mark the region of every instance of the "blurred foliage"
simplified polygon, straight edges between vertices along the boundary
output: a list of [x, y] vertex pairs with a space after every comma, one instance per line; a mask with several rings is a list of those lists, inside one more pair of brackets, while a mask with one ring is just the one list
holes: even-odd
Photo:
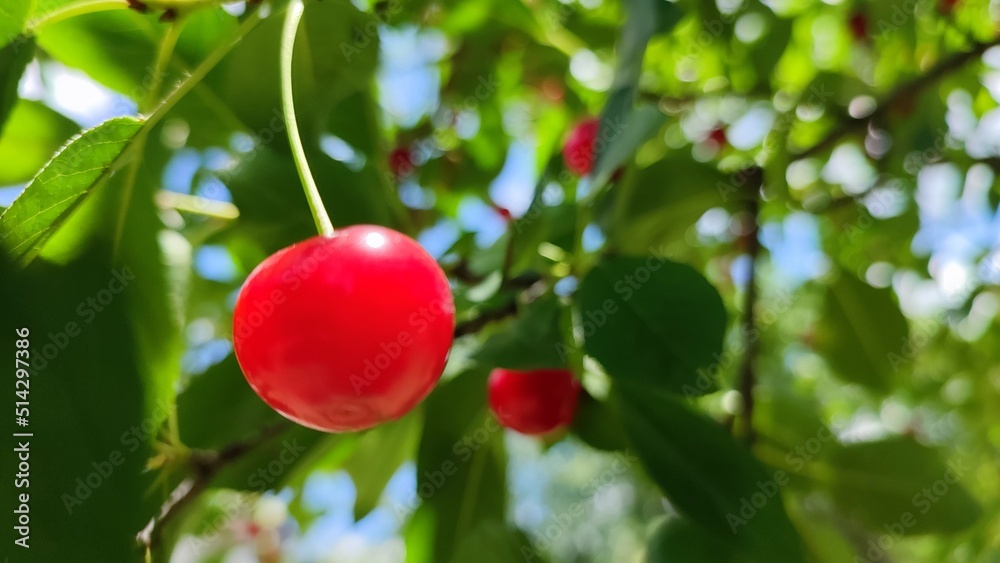
[[[232, 302], [244, 277], [272, 252], [315, 234], [281, 117], [278, 54], [285, 0], [256, 3], [149, 0], [145, 14], [112, 0], [0, 0], [0, 187], [16, 197], [0, 218], [0, 313], [7, 352], [14, 352], [14, 328], [31, 328], [32, 548], [9, 548], [15, 561], [222, 561], [237, 551], [263, 561], [366, 560], [421, 562], [596, 561], [1000, 561], [1000, 366], [997, 141], [1000, 5], [995, 1], [646, 0], [305, 1], [305, 20], [295, 45], [294, 100], [310, 165], [335, 225], [371, 223], [391, 226], [433, 246], [455, 289], [461, 331], [439, 388], [409, 416], [359, 435], [327, 435], [290, 424], [256, 398], [231, 353]], [[581, 375], [586, 391], [567, 435], [531, 441], [504, 433], [486, 409], [486, 377], [491, 367], [525, 369], [566, 365]], [[309, 495], [340, 475], [353, 483], [352, 523], [393, 522], [383, 551], [316, 550], [332, 510]], [[579, 180], [564, 168], [559, 151], [572, 126], [589, 117], [601, 118], [594, 172]], [[180, 492], [183, 499], [145, 553], [134, 538]], [[108, 103], [82, 118], [64, 100], [90, 92]], [[409, 150], [414, 170], [395, 174], [387, 156], [395, 149]], [[401, 502], [395, 482], [411, 478]], [[4, 499], [21, 493], [7, 480]]]

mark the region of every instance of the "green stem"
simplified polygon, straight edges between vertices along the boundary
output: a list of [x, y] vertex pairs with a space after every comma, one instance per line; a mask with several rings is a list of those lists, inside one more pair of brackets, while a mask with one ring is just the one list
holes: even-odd
[[295, 115], [292, 82], [292, 61], [295, 39], [304, 9], [302, 0], [292, 0], [289, 5], [282, 33], [280, 53], [282, 107], [294, 159], [310, 209], [315, 220], [317, 228], [321, 235], [330, 236], [334, 234], [334, 228], [325, 208], [308, 164]]
[[123, 0], [88, 0], [86, 1], [70, 4], [47, 13], [32, 22], [28, 26], [29, 33], [36, 33], [45, 26], [51, 25], [67, 19], [92, 13], [122, 9], [126, 9], [130, 6]]
[[229, 42], [222, 45], [215, 50], [199, 64], [194, 71], [153, 110], [146, 120], [145, 129], [150, 129], [161, 119], [188, 93], [207, 76], [207, 75], [240, 41], [244, 37], [262, 21], [259, 10], [248, 16]]
[[[170, 25], [160, 44], [152, 73], [150, 86], [143, 99], [139, 103], [139, 113], [146, 113], [158, 98], [163, 79], [173, 55], [183, 24], [183, 18]], [[113, 256], [117, 256], [124, 232], [125, 224], [145, 145], [150, 127], [148, 125], [136, 136], [133, 146], [129, 148], [133, 154], [125, 174], [125, 184], [122, 191], [122, 199], [116, 224], [115, 235], [113, 239]]]
[[139, 111], [144, 114], [154, 105], [159, 95], [162, 83], [183, 27], [184, 19], [179, 19], [169, 26], [161, 42], [151, 77], [151, 83], [143, 100], [139, 102]]

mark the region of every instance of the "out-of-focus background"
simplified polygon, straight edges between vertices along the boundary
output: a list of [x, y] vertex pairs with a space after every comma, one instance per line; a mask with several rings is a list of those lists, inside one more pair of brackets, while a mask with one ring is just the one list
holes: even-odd
[[[763, 561], [778, 553], [803, 561], [1000, 561], [1000, 352], [997, 316], [1000, 311], [1000, 47], [1000, 4], [994, 0], [677, 0], [490, 0], [473, 2], [308, 0], [295, 54], [296, 108], [313, 171], [335, 224], [378, 223], [410, 233], [443, 265], [454, 285], [460, 323], [490, 315], [509, 301], [520, 307], [456, 341], [441, 386], [424, 405], [399, 421], [358, 435], [326, 435], [296, 427], [276, 437], [258, 435], [280, 419], [246, 386], [232, 353], [232, 308], [242, 280], [269, 253], [316, 234], [288, 146], [279, 92], [278, 41], [286, 3], [150, 2], [145, 15], [110, 0], [0, 0], [0, 206], [9, 208], [61, 146], [85, 129], [85, 154], [47, 166], [55, 174], [107, 173], [74, 191], [75, 204], [29, 237], [7, 217], [0, 227], [7, 242], [23, 235], [32, 251], [7, 243], [4, 321], [32, 326], [36, 478], [33, 490], [38, 561], [142, 561], [133, 538], [191, 472], [191, 462], [245, 441], [251, 451], [210, 475], [150, 551], [170, 562]], [[586, 405], [567, 435], [540, 441], [489, 425], [484, 382], [489, 368], [551, 365], [557, 346], [568, 346], [587, 390]], [[595, 321], [596, 270], [611, 278], [650, 257], [689, 265], [680, 278], [653, 280], [629, 321]], [[596, 171], [583, 181], [566, 171], [560, 151], [575, 124], [601, 116]], [[156, 123], [135, 133], [111, 129], [107, 119], [154, 115]], [[104, 303], [101, 291], [125, 267], [136, 281]], [[687, 384], [715, 381], [691, 395], [658, 382], [676, 370]], [[617, 397], [616, 389], [649, 384], [648, 402]], [[747, 369], [755, 380], [752, 430], [745, 419]], [[758, 191], [737, 172], [759, 166], [764, 186]], [[98, 468], [117, 451], [126, 460], [106, 476]], [[698, 327], [712, 325], [725, 337], [702, 342]], [[439, 483], [438, 470], [450, 459], [461, 469]], [[83, 326], [82, 335], [62, 337], [67, 321]], [[642, 316], [663, 306], [662, 328]], [[93, 151], [103, 143], [119, 150], [110, 156]], [[716, 299], [727, 315], [714, 321]]]

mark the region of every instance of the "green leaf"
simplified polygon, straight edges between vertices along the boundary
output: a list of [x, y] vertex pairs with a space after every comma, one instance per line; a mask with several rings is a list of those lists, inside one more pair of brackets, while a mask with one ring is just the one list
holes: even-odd
[[[18, 99], [18, 85], [26, 67], [33, 57], [35, 44], [32, 38], [23, 38], [14, 41], [0, 49], [0, 134], [4, 131], [5, 125]], [[0, 29], [0, 44], [4, 43], [3, 29]], [[0, 15], [4, 12], [3, 0], [0, 0]], [[6, 164], [8, 160], [1, 160]]]
[[678, 511], [703, 527], [721, 543], [744, 555], [747, 561], [804, 562], [801, 543], [785, 512], [779, 485], [787, 476], [767, 471], [743, 445], [737, 443], [719, 424], [694, 411], [681, 399], [662, 394], [653, 394], [642, 388], [619, 387], [623, 419], [632, 447], [653, 479], [664, 492]]
[[600, 401], [584, 390], [580, 396], [578, 406], [571, 425], [572, 432], [588, 445], [598, 450], [611, 451], [619, 451], [628, 448], [628, 442], [617, 403], [613, 401]]
[[17, 46], [24, 37], [23, 33], [29, 16], [33, 8], [34, 0], [0, 0], [0, 47], [6, 48], [11, 45]]
[[666, 122], [667, 116], [654, 105], [644, 104], [626, 112], [623, 117], [614, 116], [602, 117], [598, 138], [606, 141], [606, 148], [601, 152], [591, 175], [595, 185], [602, 185], [612, 176], [615, 170], [627, 162], [645, 142], [652, 138]]
[[879, 392], [888, 392], [891, 388], [893, 377], [899, 365], [906, 363], [903, 355], [907, 346], [908, 325], [889, 288], [874, 288], [859, 280], [849, 272], [841, 271], [835, 282], [827, 287], [821, 322], [816, 327], [816, 348], [827, 360], [840, 378], [846, 381], [860, 384]]
[[360, 439], [353, 454], [343, 467], [351, 476], [357, 493], [354, 508], [354, 520], [360, 520], [378, 505], [383, 491], [390, 479], [404, 462], [413, 458], [418, 444], [422, 423], [419, 409], [401, 419], [378, 427], [364, 434]]
[[595, 163], [588, 180], [592, 186], [603, 186], [618, 167], [658, 130], [667, 118], [654, 106], [647, 105], [633, 109], [643, 65], [643, 60], [648, 42], [655, 34], [668, 32], [678, 23], [683, 15], [682, 9], [674, 3], [663, 0], [630, 0], [625, 3], [628, 15], [617, 45], [618, 61], [611, 90], [601, 116], [598, 139], [604, 141], [595, 144]]
[[726, 313], [721, 297], [708, 281], [691, 267], [652, 255], [646, 258], [613, 258], [594, 267], [582, 281], [577, 295], [586, 352], [597, 359], [616, 380], [642, 384], [673, 393], [699, 395], [714, 389], [714, 383], [702, 374], [722, 352], [722, 343], [726, 325]]
[[130, 143], [142, 127], [143, 122], [133, 118], [123, 117], [112, 119], [77, 136], [53, 158], [0, 218], [0, 241], [9, 253], [22, 264], [30, 262], [38, 253], [44, 244], [84, 196], [103, 182], [118, 166]]
[[461, 538], [461, 545], [451, 563], [522, 563], [526, 561], [535, 561], [544, 562], [545, 558], [532, 548], [530, 539], [520, 530], [510, 529], [501, 521], [483, 521], [475, 527], [467, 537]]
[[[153, 454], [151, 446], [170, 410], [148, 401], [156, 384], [143, 377], [144, 360], [137, 351], [136, 332], [141, 329], [129, 312], [131, 296], [142, 282], [138, 277], [131, 280], [122, 265], [109, 262], [106, 247], [91, 244], [75, 261], [60, 265], [39, 261], [26, 268], [16, 267], [0, 252], [0, 325], [13, 357], [15, 328], [28, 327], [33, 372], [30, 378], [30, 425], [23, 430], [31, 433], [29, 488], [15, 488], [13, 475], [2, 484], [3, 497], [13, 501], [17, 494], [30, 494], [30, 548], [10, 547], [7, 552], [21, 563], [45, 563], [55, 561], [142, 561], [133, 539], [162, 500], [149, 493], [153, 474], [146, 471], [146, 462]], [[5, 545], [13, 546], [14, 526], [6, 526], [0, 536]], [[2, 445], [10, 453], [17, 446], [9, 432]], [[58, 447], [44, 437], [57, 439]]]
[[78, 133], [80, 129], [76, 123], [40, 102], [22, 99], [17, 102], [0, 137], [0, 162], [4, 163], [0, 170], [0, 185], [12, 185], [29, 181], [45, 164], [73, 135]]
[[615, 192], [614, 206], [608, 230], [612, 246], [623, 253], [630, 254], [646, 253], [650, 247], [684, 240], [685, 234], [705, 212], [714, 207], [734, 206], [739, 200], [732, 191], [738, 190], [729, 177], [721, 172], [712, 163], [702, 163], [677, 153], [671, 153], [656, 162], [627, 176], [621, 189]]
[[450, 561], [464, 538], [483, 521], [503, 521], [506, 514], [506, 456], [503, 444], [503, 431], [486, 406], [486, 371], [471, 371], [459, 375], [438, 387], [425, 402], [425, 424], [418, 451], [417, 472], [417, 494], [402, 506], [395, 507], [396, 517], [405, 518], [417, 506], [421, 507], [413, 516], [411, 526], [424, 526], [433, 531], [433, 546], [425, 546], [420, 550], [427, 558], [408, 557], [408, 563]]
[[656, 527], [648, 543], [645, 563], [698, 562], [726, 563], [739, 561], [728, 538], [719, 536], [708, 531], [691, 520], [677, 516], [666, 519]]
[[473, 356], [476, 361], [487, 366], [523, 370], [566, 367], [560, 325], [561, 305], [556, 294], [549, 293], [537, 299], [529, 305], [525, 306], [519, 315], [498, 333], [492, 335]]
[[838, 507], [844, 514], [873, 531], [897, 536], [930, 533], [954, 533], [968, 528], [977, 522], [982, 513], [978, 504], [959, 481], [969, 476], [972, 467], [970, 458], [957, 457], [946, 464], [938, 451], [908, 438], [893, 438], [877, 442], [850, 444], [833, 451], [827, 462], [833, 467], [831, 493]]

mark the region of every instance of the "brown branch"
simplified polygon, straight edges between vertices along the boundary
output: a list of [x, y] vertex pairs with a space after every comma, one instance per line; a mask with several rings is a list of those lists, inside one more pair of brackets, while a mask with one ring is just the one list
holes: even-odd
[[511, 298], [508, 302], [496, 309], [485, 311], [478, 316], [463, 322], [457, 324], [455, 330], [455, 338], [475, 333], [491, 323], [517, 314], [517, 305], [516, 298]]
[[281, 422], [265, 428], [256, 436], [247, 440], [230, 444], [215, 452], [197, 451], [192, 453], [190, 460], [193, 475], [183, 480], [170, 494], [167, 500], [162, 504], [158, 515], [154, 516], [137, 535], [137, 541], [140, 546], [150, 549], [157, 547], [163, 529], [206, 489], [214, 478], [223, 468], [236, 461], [272, 437], [288, 429], [292, 425], [287, 422]]
[[973, 48], [967, 51], [955, 54], [941, 61], [927, 72], [913, 80], [896, 87], [881, 100], [871, 114], [863, 117], [854, 117], [847, 113], [842, 114], [838, 120], [839, 124], [816, 144], [792, 155], [792, 160], [799, 160], [820, 154], [830, 149], [846, 136], [864, 130], [872, 120], [881, 118], [900, 101], [919, 93], [950, 74], [959, 70], [969, 63], [981, 57], [986, 50], [1000, 44], [1000, 36], [988, 41], [974, 43]]
[[749, 216], [749, 229], [743, 237], [746, 252], [750, 259], [747, 285], [744, 296], [742, 326], [747, 340], [740, 371], [739, 388], [742, 400], [741, 416], [743, 423], [744, 436], [748, 443], [753, 443], [755, 436], [752, 421], [753, 417], [754, 401], [753, 391], [756, 383], [756, 360], [760, 346], [760, 336], [757, 331], [754, 310], [757, 299], [756, 263], [761, 249], [759, 234], [760, 191], [763, 183], [763, 171], [759, 168], [754, 168], [745, 173], [749, 181], [746, 188], [753, 191], [747, 203], [747, 209]]

